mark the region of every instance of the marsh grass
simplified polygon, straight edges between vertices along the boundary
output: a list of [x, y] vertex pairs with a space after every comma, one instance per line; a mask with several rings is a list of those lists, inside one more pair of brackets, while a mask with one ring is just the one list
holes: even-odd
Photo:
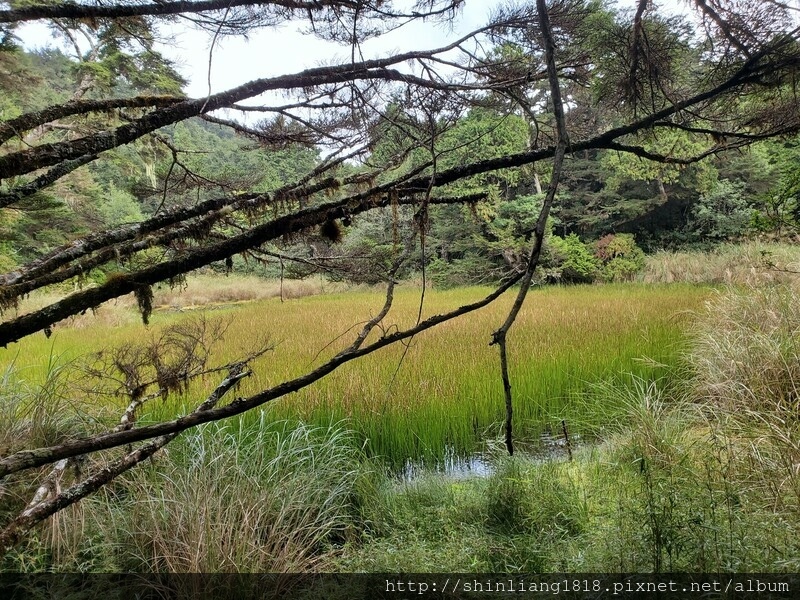
[[[273, 298], [288, 300], [357, 288], [345, 284], [329, 282], [320, 277], [311, 277], [301, 280], [282, 280], [267, 279], [252, 275], [198, 273], [187, 276], [185, 280], [172, 284], [164, 282], [154, 286], [153, 306], [156, 311], [176, 312], [212, 309]], [[59, 323], [56, 327], [76, 329], [103, 327], [111, 329], [141, 323], [141, 318], [136, 309], [137, 302], [133, 294], [128, 294], [86, 312], [73, 316]], [[33, 293], [21, 300], [15, 312], [19, 314], [26, 314], [55, 302], [81, 287], [75, 284]]]
[[[494, 437], [504, 413], [497, 352], [487, 344], [509, 304], [507, 300], [458, 322], [449, 324], [415, 339], [400, 365], [403, 348], [393, 348], [342, 369], [319, 384], [272, 407], [280, 417], [298, 413], [309, 423], [328, 418], [331, 411], [336, 418], [348, 418], [369, 441], [369, 452], [391, 458], [424, 457], [439, 459], [445, 446], [463, 454], [473, 449], [477, 438]], [[681, 335], [681, 320], [703, 295], [703, 290], [613, 286], [537, 290], [521, 313], [519, 324], [509, 336], [512, 384], [515, 396], [516, 425], [522, 436], [534, 436], [552, 420], [574, 415], [571, 405], [581, 401], [592, 382], [630, 373], [653, 377], [664, 371], [658, 364], [675, 362]], [[466, 302], [478, 289], [440, 293], [428, 301], [429, 314]], [[415, 306], [415, 292], [407, 292], [399, 298], [398, 327], [406, 326]], [[320, 314], [325, 304], [309, 299], [315, 306], [310, 312]], [[334, 337], [336, 329], [322, 339]]]
[[[315, 425], [297, 421], [317, 390], [292, 407], [294, 420], [281, 420], [275, 407], [230, 422], [206, 425], [183, 435], [152, 461], [43, 527], [3, 564], [5, 569], [207, 571], [320, 570], [395, 572], [742, 572], [795, 571], [800, 568], [799, 419], [792, 410], [797, 302], [790, 288], [730, 290], [710, 295], [704, 290], [634, 286], [548, 290], [533, 295], [532, 311], [525, 313], [524, 332], [516, 341], [531, 373], [541, 378], [547, 371], [540, 361], [557, 363], [560, 354], [578, 360], [580, 347], [612, 360], [593, 359], [579, 372], [603, 376], [590, 385], [586, 375], [575, 394], [545, 406], [555, 415], [575, 414], [573, 423], [596, 437], [595, 442], [575, 448], [575, 460], [536, 461], [490, 453], [491, 476], [455, 480], [434, 472], [408, 480], [389, 475], [372, 459], [366, 423], [388, 437], [387, 424], [411, 424], [396, 436], [415, 436], [415, 422], [394, 416], [394, 401], [410, 412], [451, 422], [461, 418], [447, 391], [481, 388], [424, 386], [425, 378], [454, 381], [479, 375], [478, 350], [459, 352], [459, 327], [416, 340], [395, 380], [394, 396], [362, 395], [373, 376], [390, 377], [396, 368], [397, 355], [375, 356], [367, 376], [330, 385], [360, 398], [351, 420], [337, 424], [338, 415], [347, 413], [331, 394], [326, 423]], [[356, 311], [367, 312], [375, 296], [353, 294], [330, 299], [303, 298], [303, 310], [281, 312], [282, 304], [253, 304], [246, 323], [279, 321], [287, 334], [304, 325], [300, 313], [339, 315], [338, 327]], [[306, 368], [319, 348], [294, 349], [286, 340], [259, 374], [263, 382]], [[643, 361], [618, 362], [633, 342], [611, 345], [630, 334], [640, 355], [650, 336], [666, 345]], [[692, 318], [679, 367], [662, 366], [678, 352], [676, 330], [687, 325], [685, 309], [700, 306], [702, 297], [710, 300]], [[462, 325], [472, 337], [490, 329], [497, 314], [478, 315]], [[414, 293], [400, 294], [397, 319], [413, 319]], [[479, 290], [433, 297], [429, 310], [438, 310]], [[430, 412], [414, 393], [419, 387], [449, 409]], [[547, 391], [569, 389], [570, 378], [551, 378]], [[527, 339], [550, 340], [543, 359]], [[620, 364], [638, 365], [640, 374], [619, 375]], [[405, 369], [419, 378], [416, 388], [401, 378]], [[586, 329], [591, 335], [573, 339], [563, 332]], [[548, 339], [547, 318], [561, 328]], [[167, 414], [176, 408], [167, 402], [154, 408]], [[615, 336], [603, 337], [603, 326], [615, 328]], [[626, 333], [625, 324], [639, 327], [639, 334]], [[446, 351], [448, 360], [449, 370], [438, 364]], [[431, 421], [437, 436], [448, 430]], [[301, 365], [279, 356], [281, 348]], [[480, 402], [472, 402], [469, 410], [480, 412]], [[416, 365], [416, 353], [427, 359]], [[471, 419], [466, 429], [478, 430]]]
[[[367, 444], [367, 452], [401, 466], [407, 458], [441, 461], [449, 450], [461, 455], [476, 450], [476, 442], [495, 437], [504, 412], [497, 354], [488, 342], [512, 300], [505, 298], [494, 305], [414, 338], [407, 350], [399, 344], [342, 367], [319, 383], [267, 406], [271, 419], [298, 419], [313, 426], [325, 426], [344, 418]], [[684, 322], [707, 294], [705, 289], [686, 286], [613, 285], [539, 289], [532, 293], [508, 339], [517, 428], [521, 436], [536, 436], [550, 421], [594, 414], [590, 389], [595, 381], [627, 377], [626, 372], [649, 379], [665, 374], [664, 364], [676, 363]], [[254, 364], [254, 375], [243, 383], [237, 394], [251, 394], [309, 370], [349, 343], [357, 326], [377, 311], [383, 299], [379, 293], [371, 291], [354, 291], [320, 296], [309, 296], [281, 303], [275, 298], [209, 312], [209, 318], [230, 320], [225, 339], [209, 362], [218, 364], [233, 361], [266, 341], [276, 349]], [[84, 329], [56, 328], [53, 342], [35, 336], [19, 343], [19, 364], [36, 364], [47, 342], [69, 359], [137, 337], [157, 334], [159, 328], [192, 316], [176, 313], [154, 314], [150, 329], [134, 324], [108, 329], [101, 323]], [[144, 421], [171, 416], [187, 409], [212, 390], [218, 381], [210, 377], [190, 385], [188, 391], [165, 403], [155, 403]], [[428, 291], [423, 316], [446, 311], [482, 296], [486, 289]], [[414, 324], [420, 291], [405, 288], [397, 293], [396, 305], [384, 324], [387, 331]]]
[[[392, 528], [343, 554], [344, 568], [427, 570], [473, 571], [638, 572], [795, 572], [800, 566], [800, 505], [798, 498], [800, 415], [792, 411], [796, 358], [794, 354], [798, 300], [791, 287], [782, 286], [724, 290], [714, 295], [697, 315], [687, 342], [688, 354], [672, 379], [630, 377], [626, 386], [610, 380], [591, 387], [599, 423], [586, 425], [600, 440], [595, 444], [577, 449], [575, 461], [535, 464], [515, 458], [498, 460], [491, 478], [451, 482], [450, 486], [421, 479], [396, 492], [387, 514], [395, 515]], [[440, 556], [431, 550], [437, 535], [444, 541], [456, 536], [468, 542], [463, 553], [442, 540]], [[422, 506], [416, 501], [423, 489], [428, 501]]]
[[171, 286], [162, 283], [154, 291], [154, 305], [166, 309], [187, 309], [254, 301], [275, 298], [289, 300], [347, 289], [346, 285], [329, 282], [320, 277], [311, 277], [301, 280], [287, 279], [283, 281], [263, 278], [255, 276], [233, 275], [226, 276], [206, 274], [188, 276], [183, 285]]
[[454, 481], [433, 475], [409, 482], [394, 490], [381, 512], [388, 525], [375, 527], [362, 544], [345, 548], [339, 559], [339, 568], [372, 571], [529, 572], [746, 572], [795, 571], [800, 550], [800, 526], [795, 507], [768, 502], [756, 480], [779, 482], [786, 476], [767, 469], [763, 457], [757, 461], [728, 423], [710, 422], [692, 401], [677, 399], [644, 382], [618, 398], [627, 416], [606, 429], [603, 443], [577, 450], [575, 460], [540, 464], [508, 457], [496, 463], [492, 477]]

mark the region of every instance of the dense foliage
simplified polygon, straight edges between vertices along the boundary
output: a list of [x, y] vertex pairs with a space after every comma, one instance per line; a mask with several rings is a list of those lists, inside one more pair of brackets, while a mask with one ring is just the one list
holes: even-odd
[[[542, 281], [574, 282], [627, 279], [642, 265], [639, 259], [619, 267], [594, 265], [592, 255], [606, 264], [609, 258], [582, 249], [576, 237], [590, 246], [606, 236], [633, 235], [631, 242], [650, 250], [699, 247], [766, 234], [779, 237], [794, 236], [798, 228], [797, 140], [793, 138], [755, 143], [743, 152], [722, 154], [690, 166], [662, 165], [610, 149], [574, 153], [566, 162], [558, 203], [552, 212], [550, 249], [540, 277]], [[294, 143], [270, 150], [254, 148], [254, 141], [219, 124], [193, 119], [164, 129], [157, 137], [113, 150], [107, 160], [93, 163], [0, 214], [0, 264], [7, 270], [50, 252], [73, 238], [96, 229], [143, 221], [165, 206], [179, 206], [222, 193], [277, 190], [321, 163], [318, 150]], [[469, 208], [433, 207], [425, 261], [433, 282], [445, 286], [497, 281], [508, 266], [519, 267], [549, 173], [537, 162], [533, 166], [477, 175], [459, 182], [461, 192], [489, 191], [488, 200]], [[391, 212], [367, 214], [353, 218], [334, 241], [318, 234], [278, 242], [273, 251], [303, 258], [341, 256], [331, 277], [359, 282], [379, 282], [390, 261], [396, 233]], [[5, 120], [71, 98], [71, 91], [85, 79], [86, 67], [55, 48], [28, 52], [10, 43], [1, 56], [2, 116]], [[520, 114], [508, 113], [496, 101], [454, 118], [437, 139], [440, 169], [520, 152], [528, 148], [531, 124]], [[111, 86], [108, 73], [119, 73], [115, 85], [129, 96], [142, 91], [179, 92], [182, 79], [164, 66], [173, 79], [150, 79], [113, 69], [103, 62], [91, 75]], [[403, 107], [397, 104], [394, 118], [386, 118], [368, 162], [390, 159], [402, 145], [403, 130], [413, 126], [422, 137], [425, 125], [405, 114], [405, 124], [398, 123]], [[702, 143], [682, 131], [656, 136], [645, 145], [651, 151], [689, 154], [702, 148]], [[280, 273], [280, 259], [262, 255], [262, 261], [234, 258], [234, 269], [274, 275]], [[288, 274], [301, 277], [320, 270], [317, 264], [287, 262]], [[406, 172], [425, 162], [425, 150], [420, 148], [406, 158]], [[58, 138], [60, 129], [44, 127], [32, 134], [44, 141]], [[94, 82], [86, 92], [100, 97], [107, 89]], [[368, 172], [365, 166], [345, 165], [350, 173]], [[25, 84], [16, 74], [25, 69]], [[402, 219], [399, 227], [408, 229], [408, 220]]]

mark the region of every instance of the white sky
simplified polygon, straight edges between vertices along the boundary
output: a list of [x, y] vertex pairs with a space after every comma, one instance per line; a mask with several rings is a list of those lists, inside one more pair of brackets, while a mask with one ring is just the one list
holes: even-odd
[[[347, 61], [350, 57], [350, 47], [322, 41], [311, 35], [300, 33], [303, 23], [288, 23], [282, 27], [257, 31], [249, 37], [226, 37], [218, 39], [214, 47], [211, 74], [211, 93], [219, 92], [257, 78], [292, 73], [318, 65], [322, 62]], [[502, 0], [467, 0], [450, 28], [434, 23], [417, 21], [364, 44], [362, 48], [365, 58], [372, 58], [409, 50], [434, 48], [442, 46], [485, 24], [491, 11]], [[173, 26], [171, 32], [174, 39], [170, 44], [160, 47], [163, 53], [178, 64], [179, 71], [190, 81], [186, 91], [192, 98], [208, 95], [208, 74], [209, 52], [212, 34], [187, 27]], [[17, 33], [27, 48], [36, 48], [55, 44], [44, 24], [35, 23], [21, 27]], [[674, 11], [679, 9], [678, 0], [663, 0], [660, 4]], [[635, 7], [635, 0], [617, 0], [618, 7]]]
[[[214, 47], [211, 75], [211, 92], [221, 91], [257, 78], [293, 73], [316, 66], [321, 62], [345, 62], [350, 60], [351, 47], [324, 41], [299, 31], [306, 23], [289, 23], [278, 29], [258, 31], [247, 39], [240, 37], [229, 37], [218, 40]], [[492, 7], [498, 4], [498, 0], [468, 0], [451, 28], [440, 24], [417, 21], [363, 44], [362, 49], [365, 58], [373, 58], [410, 50], [434, 48], [444, 45], [483, 25], [487, 20]], [[208, 73], [209, 51], [212, 35], [206, 32], [184, 29], [177, 32], [176, 45], [164, 49], [166, 55], [182, 66], [181, 72], [191, 80], [187, 92], [193, 97], [204, 96], [208, 93]]]

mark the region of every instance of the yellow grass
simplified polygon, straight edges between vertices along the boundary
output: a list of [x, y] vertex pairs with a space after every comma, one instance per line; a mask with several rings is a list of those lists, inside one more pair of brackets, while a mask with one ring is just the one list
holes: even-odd
[[649, 283], [673, 283], [677, 282], [723, 284], [747, 284], [776, 283], [796, 280], [800, 270], [800, 249], [795, 245], [783, 243], [751, 241], [739, 244], [723, 244], [711, 251], [661, 251], [647, 257], [645, 268], [640, 277], [642, 281]]

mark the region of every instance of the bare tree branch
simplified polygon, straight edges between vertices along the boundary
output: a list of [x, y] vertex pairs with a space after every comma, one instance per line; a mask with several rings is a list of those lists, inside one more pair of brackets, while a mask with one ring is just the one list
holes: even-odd
[[59, 163], [42, 174], [38, 176], [31, 182], [13, 188], [8, 192], [0, 194], [0, 209], [14, 204], [44, 189], [73, 171], [97, 159], [98, 154], [87, 154], [76, 158]]
[[81, 4], [66, 2], [60, 4], [42, 5], [0, 11], [0, 23], [12, 23], [44, 19], [93, 19], [110, 18], [114, 19], [137, 16], [162, 16], [213, 11], [223, 11], [227, 8], [246, 7], [274, 7], [307, 14], [327, 9], [368, 10], [387, 18], [411, 18], [430, 17], [447, 13], [453, 10], [460, 4], [461, 0], [446, 3], [443, 7], [431, 11], [396, 12], [381, 8], [382, 2], [358, 2], [354, 0], [216, 0], [180, 1], [165, 2], [123, 3], [109, 5], [99, 4]]
[[138, 108], [170, 106], [184, 100], [184, 98], [169, 96], [138, 96], [130, 98], [118, 98], [98, 100], [75, 100], [59, 105], [54, 105], [42, 110], [24, 114], [9, 120], [0, 122], [0, 144], [33, 128], [71, 115], [84, 115], [91, 112], [99, 112], [122, 108]]
[[550, 87], [551, 100], [556, 121], [558, 139], [553, 158], [553, 170], [548, 190], [538, 217], [534, 233], [534, 239], [524, 274], [521, 279], [520, 287], [513, 304], [503, 324], [493, 333], [491, 345], [498, 345], [500, 355], [501, 373], [504, 391], [506, 411], [505, 434], [505, 442], [509, 454], [513, 456], [513, 400], [508, 365], [506, 337], [517, 317], [529, 290], [533, 274], [538, 264], [543, 244], [546, 224], [559, 185], [563, 163], [569, 141], [564, 114], [564, 110], [555, 58], [556, 49], [548, 11], [545, 0], [537, 0], [536, 6], [539, 19], [539, 26], [544, 42], [545, 57]]
[[713, 21], [724, 35], [726, 39], [746, 57], [750, 57], [751, 51], [744, 42], [740, 40], [735, 36], [731, 27], [719, 13], [705, 0], [694, 0], [696, 5], [707, 17]]

